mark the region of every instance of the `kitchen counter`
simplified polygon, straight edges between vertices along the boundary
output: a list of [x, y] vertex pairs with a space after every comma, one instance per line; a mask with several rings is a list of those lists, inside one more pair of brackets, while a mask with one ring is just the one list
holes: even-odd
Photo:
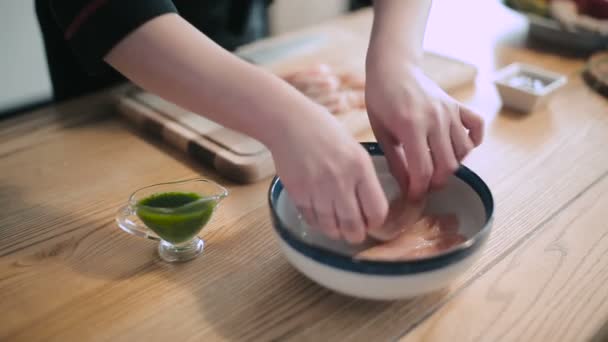
[[[285, 261], [273, 236], [266, 199], [270, 179], [250, 185], [233, 184], [165, 144], [140, 133], [117, 113], [105, 92], [0, 121], [0, 341], [73, 341], [96, 340], [128, 341], [297, 340], [385, 340], [424, 341], [509, 340], [568, 341], [602, 337], [608, 312], [608, 227], [603, 210], [608, 207], [608, 102], [585, 86], [580, 75], [585, 59], [560, 56], [547, 49], [532, 48], [526, 40], [524, 19], [493, 1], [456, 2], [436, 0], [427, 33], [426, 48], [474, 63], [479, 69], [476, 85], [453, 91], [453, 95], [483, 114], [486, 122], [486, 140], [464, 163], [484, 178], [492, 189], [497, 205], [494, 229], [481, 257], [468, 272], [443, 291], [407, 301], [373, 302], [352, 299], [321, 288], [298, 273]], [[176, 265], [161, 262], [156, 253], [156, 243], [125, 234], [114, 223], [115, 212], [134, 190], [153, 183], [203, 176], [227, 186], [232, 192], [202, 235], [208, 244], [202, 256], [190, 262]], [[545, 108], [525, 116], [503, 108], [490, 78], [496, 69], [515, 61], [535, 64], [569, 76], [568, 84], [557, 92]], [[368, 33], [372, 12], [364, 11], [329, 23]], [[464, 19], [458, 4], [466, 4], [485, 14]], [[358, 136], [361, 141], [374, 139], [370, 131]]]

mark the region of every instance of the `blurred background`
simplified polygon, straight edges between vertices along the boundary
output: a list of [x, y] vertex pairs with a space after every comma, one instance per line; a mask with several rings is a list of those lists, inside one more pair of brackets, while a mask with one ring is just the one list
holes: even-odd
[[[433, 2], [433, 8], [427, 29], [427, 36], [433, 36], [432, 44], [427, 44], [426, 48], [456, 56], [461, 59], [475, 61], [477, 67], [494, 68], [490, 63], [496, 63], [495, 51], [481, 51], [479, 42], [485, 40], [504, 46], [511, 44], [539, 48], [537, 44], [521, 40], [527, 37], [543, 43], [542, 48], [553, 54], [565, 56], [567, 51], [588, 53], [608, 49], [608, 0], [571, 0], [561, 1], [539, 0], [449, 0]], [[0, 75], [0, 117], [40, 104], [47, 103], [52, 97], [51, 83], [48, 71], [42, 38], [34, 8], [34, 0], [0, 0]], [[274, 35], [316, 24], [369, 3], [369, 0], [274, 0], [268, 11], [269, 34]], [[454, 39], [453, 36], [464, 37], [469, 36], [475, 39]], [[458, 28], [445, 23], [457, 21]], [[511, 32], [506, 36], [501, 36], [505, 32]], [[488, 65], [481, 65], [485, 60]], [[468, 20], [458, 20], [464, 17]]]
[[[0, 0], [0, 41], [2, 48], [0, 58], [0, 116], [24, 107], [46, 102], [51, 99], [51, 83], [49, 78], [43, 44], [35, 13], [33, 0]], [[309, 0], [305, 1], [283, 0], [274, 0], [269, 13], [271, 35], [300, 28], [325, 20], [346, 11], [351, 3], [347, 0]]]

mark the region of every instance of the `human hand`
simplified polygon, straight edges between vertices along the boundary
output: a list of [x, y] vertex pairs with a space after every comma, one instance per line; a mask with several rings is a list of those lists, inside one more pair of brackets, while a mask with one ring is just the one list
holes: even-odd
[[417, 200], [424, 196], [430, 188], [438, 188], [445, 184], [449, 175], [453, 173], [468, 153], [482, 142], [484, 124], [480, 116], [449, 96], [424, 74], [420, 68], [413, 64], [405, 63], [397, 57], [395, 61], [385, 58], [380, 62], [370, 59], [367, 66], [366, 101], [371, 124], [376, 137], [385, 154], [392, 172], [403, 190], [408, 192], [409, 199]]
[[388, 211], [388, 203], [375, 172], [370, 156], [361, 146], [341, 125], [334, 117], [319, 105], [313, 104], [316, 110], [304, 116], [294, 115], [293, 124], [288, 127], [269, 144], [269, 148], [272, 152], [278, 174], [292, 200], [306, 221], [311, 227], [319, 229], [328, 236], [334, 239], [344, 239], [350, 243], [355, 244], [363, 242], [368, 230], [376, 228], [383, 223]]

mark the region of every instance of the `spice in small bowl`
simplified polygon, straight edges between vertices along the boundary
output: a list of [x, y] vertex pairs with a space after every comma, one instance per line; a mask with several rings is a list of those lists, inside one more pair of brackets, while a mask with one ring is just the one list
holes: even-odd
[[550, 95], [567, 82], [566, 76], [539, 68], [534, 66], [518, 63], [513, 63], [497, 72], [494, 82], [504, 105], [515, 110], [522, 112], [530, 112], [536, 110], [545, 104]]

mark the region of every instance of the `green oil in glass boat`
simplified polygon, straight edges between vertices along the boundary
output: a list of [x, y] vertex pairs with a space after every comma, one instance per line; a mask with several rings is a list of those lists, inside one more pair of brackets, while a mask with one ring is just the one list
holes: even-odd
[[190, 240], [199, 233], [202, 228], [207, 224], [217, 204], [216, 200], [212, 198], [206, 198], [196, 193], [188, 192], [164, 192], [154, 194], [137, 202], [137, 215], [146, 226], [157, 234], [162, 239], [173, 244], [178, 244], [186, 242]]

